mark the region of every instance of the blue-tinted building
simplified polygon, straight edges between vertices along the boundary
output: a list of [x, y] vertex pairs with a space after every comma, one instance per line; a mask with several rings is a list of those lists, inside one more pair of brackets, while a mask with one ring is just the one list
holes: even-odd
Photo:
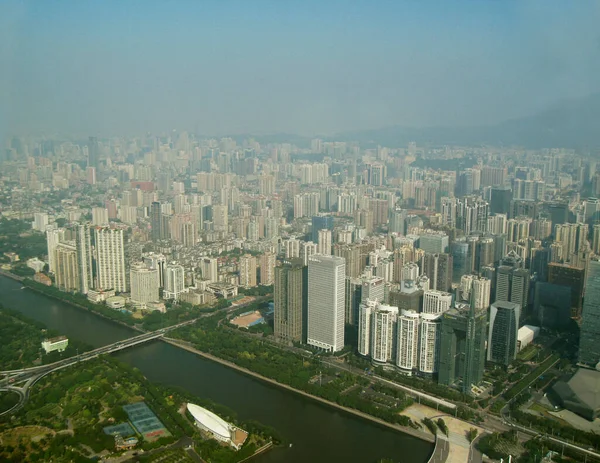
[[595, 367], [600, 360], [600, 329], [600, 261], [593, 260], [589, 262], [584, 301], [583, 306], [582, 321], [580, 335], [579, 362], [588, 366]]

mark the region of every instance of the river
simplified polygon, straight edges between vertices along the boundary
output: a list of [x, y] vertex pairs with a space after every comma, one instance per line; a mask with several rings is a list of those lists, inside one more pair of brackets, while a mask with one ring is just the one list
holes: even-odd
[[[351, 462], [373, 463], [382, 458], [389, 458], [402, 463], [425, 463], [434, 448], [431, 444], [326, 406], [294, 393], [268, 384], [163, 342], [153, 341], [115, 354], [117, 358], [140, 369], [147, 378], [153, 382], [182, 387], [194, 394], [224, 405], [235, 411], [240, 419], [253, 419], [275, 428], [288, 441], [292, 443], [292, 447], [274, 449], [252, 460], [261, 463]], [[21, 284], [0, 275], [0, 301], [5, 307], [14, 309], [71, 338], [83, 341], [95, 347], [106, 345], [135, 335], [135, 331], [28, 289], [21, 290]]]

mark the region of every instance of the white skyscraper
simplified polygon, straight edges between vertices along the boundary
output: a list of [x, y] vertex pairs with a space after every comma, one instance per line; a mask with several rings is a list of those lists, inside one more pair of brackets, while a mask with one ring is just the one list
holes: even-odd
[[48, 260], [49, 268], [50, 273], [56, 273], [56, 248], [59, 243], [65, 241], [65, 229], [61, 228], [56, 228], [53, 226], [48, 226], [46, 231], [47, 243]]
[[423, 297], [423, 313], [430, 314], [437, 314], [445, 312], [451, 308], [452, 300], [452, 294], [445, 292], [431, 289], [424, 292]]
[[96, 265], [97, 269], [97, 273], [98, 289], [104, 290], [113, 289], [118, 292], [127, 292], [124, 251], [123, 234], [123, 230], [119, 230], [107, 228], [98, 228], [95, 229], [95, 238], [97, 257]]
[[344, 345], [345, 292], [345, 259], [340, 257], [319, 255], [313, 255], [308, 258], [308, 330], [307, 344], [334, 352], [343, 349]]
[[75, 228], [76, 238], [76, 244], [78, 264], [79, 280], [79, 292], [86, 294], [93, 288], [92, 259], [91, 238], [89, 225], [80, 224]]
[[420, 332], [419, 341], [419, 370], [421, 374], [430, 375], [437, 371], [440, 342], [441, 314], [421, 314]]
[[146, 265], [149, 269], [155, 269], [158, 271], [158, 275], [159, 287], [164, 287], [164, 277], [166, 265], [166, 259], [164, 255], [151, 252], [152, 253], [145, 254], [143, 258]]
[[372, 315], [376, 308], [377, 304], [377, 300], [367, 300], [360, 304], [359, 313], [359, 320], [358, 327], [359, 325], [358, 342], [358, 351], [360, 355], [366, 356], [370, 356], [371, 350], [370, 351], [371, 343], [371, 327]]
[[38, 231], [43, 232], [45, 231], [48, 225], [48, 214], [46, 213], [34, 213], [34, 220], [32, 223], [32, 228]]
[[318, 253], [325, 255], [332, 255], [332, 235], [331, 230], [327, 229], [323, 229], [318, 231]]
[[108, 209], [101, 207], [92, 207], [92, 225], [97, 226], [106, 226], [109, 224]]
[[285, 257], [289, 259], [290, 258], [295, 258], [300, 257], [300, 241], [295, 238], [291, 238], [284, 241], [285, 251]]
[[311, 241], [307, 242], [302, 242], [301, 247], [300, 253], [300, 257], [303, 259], [304, 265], [308, 265], [309, 257], [312, 255], [317, 253], [317, 244]]
[[379, 303], [373, 315], [372, 323], [371, 356], [374, 362], [384, 364], [393, 360], [395, 330], [398, 313], [398, 308]]
[[163, 299], [171, 299], [178, 300], [181, 294], [186, 291], [185, 284], [185, 272], [183, 266], [173, 263], [166, 265], [165, 272], [165, 285], [163, 293]]
[[200, 268], [201, 274], [203, 279], [212, 282], [218, 282], [218, 262], [216, 258], [212, 258], [204, 257], [200, 262]]
[[491, 280], [487, 278], [483, 277], [477, 277], [473, 279], [472, 286], [472, 296], [470, 300], [474, 307], [475, 310], [486, 309], [490, 306]]
[[397, 325], [397, 342], [396, 365], [406, 373], [410, 374], [418, 369], [419, 349], [419, 334], [420, 316], [416, 311], [408, 310], [403, 310], [398, 318]]
[[159, 274], [158, 269], [152, 269], [141, 263], [132, 266], [130, 273], [131, 299], [133, 304], [143, 309], [146, 308], [147, 303], [157, 301], [159, 300]]

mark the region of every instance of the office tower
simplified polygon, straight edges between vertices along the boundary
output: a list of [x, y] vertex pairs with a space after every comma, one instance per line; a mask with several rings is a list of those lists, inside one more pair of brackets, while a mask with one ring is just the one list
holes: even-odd
[[539, 322], [540, 327], [556, 330], [566, 330], [570, 328], [571, 314], [571, 288], [568, 286], [563, 286], [546, 282], [536, 282], [534, 296], [534, 313]]
[[552, 202], [545, 203], [545, 208], [550, 216], [550, 219], [553, 225], [568, 223], [569, 219], [569, 203], [565, 202], [554, 201]]
[[214, 231], [228, 232], [228, 209], [226, 205], [212, 205], [212, 217], [213, 221]]
[[307, 288], [307, 268], [299, 258], [283, 260], [283, 265], [275, 268], [274, 299], [274, 335], [277, 340], [290, 344], [296, 342], [306, 342], [307, 308], [308, 299]]
[[158, 269], [149, 268], [142, 263], [138, 264], [132, 265], [130, 272], [131, 301], [134, 306], [145, 309], [147, 305], [147, 303], [157, 301], [159, 300], [159, 274]]
[[46, 231], [47, 245], [48, 260], [49, 270], [50, 273], [56, 273], [56, 257], [55, 252], [57, 245], [61, 242], [65, 240], [65, 229], [61, 228], [54, 228], [53, 226], [49, 226]]
[[317, 244], [311, 241], [307, 242], [302, 242], [301, 244], [300, 255], [303, 260], [304, 264], [304, 265], [308, 266], [308, 261], [310, 256], [314, 254], [317, 254]]
[[74, 242], [68, 241], [70, 242], [59, 242], [55, 248], [55, 271], [56, 285], [60, 290], [70, 292], [79, 291], [79, 275], [76, 246]]
[[462, 393], [471, 393], [472, 386], [480, 383], [483, 377], [485, 358], [485, 348], [487, 321], [487, 310], [476, 311], [467, 305], [461, 305], [444, 313], [441, 317], [439, 365], [438, 378], [439, 383], [445, 385], [451, 385], [460, 380]]
[[419, 363], [419, 339], [420, 317], [416, 311], [410, 310], [401, 310], [397, 320], [396, 361], [396, 365], [405, 373], [410, 375], [418, 369]]
[[371, 324], [372, 328], [371, 345], [371, 357], [374, 363], [384, 364], [393, 360], [394, 347], [395, 343], [395, 331], [398, 314], [398, 308], [379, 303], [372, 315], [372, 320]]
[[274, 271], [275, 273], [276, 255], [270, 252], [266, 252], [260, 256], [260, 285], [273, 285], [275, 276]]
[[461, 276], [469, 273], [475, 270], [470, 266], [469, 253], [469, 245], [464, 239], [455, 241], [451, 244], [451, 251], [453, 263], [453, 282], [456, 283], [460, 281]]
[[548, 283], [563, 286], [570, 288], [572, 315], [577, 316], [581, 315], [582, 305], [582, 299], [585, 288], [585, 269], [566, 264], [550, 263], [548, 266]]
[[257, 261], [256, 257], [249, 254], [245, 254], [239, 258], [239, 285], [248, 288], [257, 286]]
[[492, 187], [491, 191], [490, 210], [491, 214], [508, 214], [510, 209], [510, 204], [513, 198], [512, 189], [505, 187]]
[[165, 283], [163, 293], [163, 299], [169, 299], [178, 300], [181, 294], [186, 291], [185, 284], [185, 272], [184, 267], [176, 263], [168, 263], [165, 269]]
[[424, 291], [423, 298], [423, 313], [432, 314], [437, 314], [442, 313], [450, 309], [452, 302], [452, 294], [446, 292], [434, 290], [428, 290]]
[[319, 230], [328, 230], [332, 232], [334, 228], [334, 221], [333, 216], [321, 214], [312, 217], [312, 236], [311, 241], [319, 244]]
[[104, 290], [113, 289], [118, 292], [127, 292], [123, 237], [123, 230], [96, 227], [95, 230], [95, 242], [97, 255], [96, 268], [97, 288]]
[[78, 277], [79, 286], [78, 290], [83, 294], [87, 294], [89, 290], [93, 288], [92, 252], [90, 230], [89, 226], [80, 224], [75, 227], [75, 238], [77, 253], [77, 259], [79, 276]]
[[476, 259], [475, 270], [478, 271], [481, 267], [488, 266], [492, 266], [495, 261], [495, 243], [494, 238], [490, 237], [484, 237], [477, 241], [476, 246]]
[[447, 253], [449, 248], [449, 238], [447, 234], [443, 233], [427, 233], [420, 236], [419, 243], [419, 248], [426, 252], [431, 254], [440, 253]]
[[490, 314], [488, 339], [487, 360], [491, 362], [498, 363], [507, 366], [516, 359], [519, 323], [520, 315], [520, 307], [517, 303], [502, 301], [496, 301], [490, 307]]
[[595, 224], [593, 227], [593, 235], [592, 246], [592, 250], [596, 255], [600, 255], [600, 224]]
[[318, 253], [325, 255], [331, 255], [332, 249], [332, 234], [331, 230], [326, 229], [318, 230]]
[[205, 257], [200, 260], [199, 266], [202, 278], [202, 279], [207, 280], [210, 282], [218, 282], [218, 262], [216, 258], [211, 258]]
[[150, 209], [151, 233], [152, 240], [157, 241], [163, 238], [161, 235], [161, 221], [162, 217], [161, 208], [161, 203], [154, 201], [156, 202], [152, 202]]
[[98, 141], [96, 137], [89, 137], [88, 150], [88, 162], [87, 167], [93, 167], [97, 168], [99, 165], [99, 148]]
[[101, 207], [92, 207], [92, 226], [106, 226], [109, 224], [108, 209]]
[[153, 269], [157, 270], [158, 276], [158, 283], [160, 288], [164, 288], [165, 281], [164, 283], [166, 264], [166, 257], [162, 254], [148, 253], [143, 256], [144, 263], [149, 269]]
[[335, 352], [344, 348], [344, 320], [345, 298], [345, 262], [343, 258], [333, 256], [313, 255], [308, 258], [308, 329], [307, 344], [329, 351]]
[[422, 273], [426, 275], [430, 280], [430, 284], [431, 288], [441, 291], [450, 291], [452, 286], [453, 266], [452, 255], [441, 253], [437, 254], [425, 254], [422, 260]]
[[496, 276], [496, 301], [502, 301], [513, 302], [519, 304], [521, 308], [521, 315], [525, 312], [528, 304], [529, 284], [530, 277], [528, 269], [514, 268], [504, 265], [497, 267]]

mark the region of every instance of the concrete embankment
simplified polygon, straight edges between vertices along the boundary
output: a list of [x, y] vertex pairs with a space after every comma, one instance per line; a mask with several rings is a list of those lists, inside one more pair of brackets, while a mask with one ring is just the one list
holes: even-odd
[[281, 383], [239, 366], [234, 363], [204, 352], [200, 351], [185, 341], [178, 340], [171, 338], [164, 338], [163, 336], [162, 340], [170, 344], [196, 354], [205, 358], [266, 382], [288, 390], [335, 408], [395, 430], [434, 444], [435, 440], [432, 435], [423, 432], [412, 428], [405, 427], [390, 423], [357, 410], [349, 408], [294, 388], [288, 385]]

